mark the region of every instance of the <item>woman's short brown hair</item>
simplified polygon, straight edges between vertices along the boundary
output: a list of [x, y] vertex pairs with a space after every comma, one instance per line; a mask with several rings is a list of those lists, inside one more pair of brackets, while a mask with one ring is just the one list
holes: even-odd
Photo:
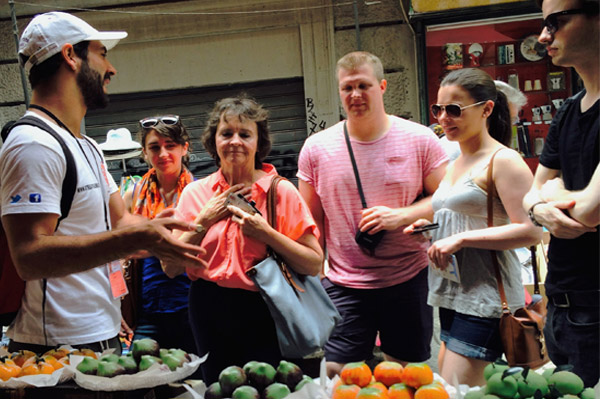
[[217, 101], [209, 116], [207, 123], [202, 135], [202, 142], [206, 150], [215, 161], [217, 166], [220, 167], [220, 160], [216, 148], [216, 135], [217, 129], [222, 117], [226, 119], [228, 117], [238, 117], [241, 122], [247, 120], [255, 122], [257, 126], [258, 136], [257, 152], [255, 156], [255, 169], [262, 169], [262, 162], [270, 152], [271, 148], [271, 144], [270, 133], [268, 123], [268, 111], [253, 99], [244, 94], [241, 94], [235, 97], [225, 98]]

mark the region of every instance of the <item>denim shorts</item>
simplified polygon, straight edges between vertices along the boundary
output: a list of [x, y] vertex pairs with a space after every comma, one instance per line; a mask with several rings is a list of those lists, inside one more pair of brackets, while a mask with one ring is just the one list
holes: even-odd
[[470, 358], [478, 359], [492, 362], [503, 355], [503, 348], [501, 338], [499, 332], [499, 318], [487, 318], [463, 314], [444, 308], [439, 308], [439, 314], [441, 331], [440, 336], [441, 340], [446, 344], [446, 348], [454, 352]]
[[378, 331], [381, 343], [381, 349], [384, 353], [402, 361], [419, 362], [427, 360], [431, 354], [430, 346], [433, 333], [433, 311], [426, 301], [428, 293], [427, 270], [426, 267], [413, 278], [405, 282], [389, 287], [378, 289], [356, 289], [336, 285], [326, 278], [321, 281], [328, 294], [338, 309], [343, 320], [337, 325], [325, 346], [325, 358], [329, 361], [345, 363], [369, 359], [373, 356], [373, 350]]

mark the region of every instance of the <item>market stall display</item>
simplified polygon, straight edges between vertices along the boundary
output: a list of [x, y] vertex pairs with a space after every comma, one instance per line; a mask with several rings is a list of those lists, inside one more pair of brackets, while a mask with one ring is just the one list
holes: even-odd
[[74, 379], [78, 386], [95, 391], [123, 391], [154, 387], [181, 380], [193, 374], [205, 359], [175, 348], [160, 348], [156, 341], [148, 339], [134, 341], [130, 354], [121, 356], [114, 354], [109, 350], [101, 354], [85, 349], [80, 350], [67, 347], [53, 349], [40, 355], [27, 350], [10, 353], [3, 351], [0, 355], [0, 389], [16, 389], [28, 387], [51, 387]]

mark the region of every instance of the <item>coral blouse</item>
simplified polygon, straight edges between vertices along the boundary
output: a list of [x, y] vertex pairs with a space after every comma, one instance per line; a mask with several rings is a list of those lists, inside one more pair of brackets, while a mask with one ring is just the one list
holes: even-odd
[[[266, 246], [263, 242], [244, 235], [239, 225], [229, 216], [218, 221], [208, 229], [201, 245], [208, 253], [202, 257], [208, 264], [209, 268], [187, 268], [187, 274], [193, 280], [200, 278], [214, 282], [220, 286], [230, 288], [238, 288], [254, 291], [259, 291], [245, 272], [267, 257]], [[319, 234], [317, 227], [308, 207], [293, 184], [288, 181], [280, 181], [277, 187], [277, 202], [276, 206], [278, 231], [295, 241], [308, 231], [318, 238]], [[186, 186], [181, 195], [177, 208], [178, 217], [191, 223], [220, 186], [222, 192], [230, 188], [220, 169], [206, 178], [196, 181]], [[267, 194], [272, 178], [278, 174], [273, 165], [263, 163], [263, 170], [266, 174], [252, 185], [251, 198], [256, 202], [256, 206], [265, 218], [267, 214], [266, 207]]]

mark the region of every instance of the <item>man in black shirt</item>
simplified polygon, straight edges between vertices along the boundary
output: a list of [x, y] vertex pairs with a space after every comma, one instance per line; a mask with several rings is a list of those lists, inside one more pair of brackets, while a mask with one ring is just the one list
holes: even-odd
[[582, 79], [585, 89], [567, 100], [553, 119], [531, 190], [524, 198], [523, 205], [534, 224], [545, 226], [552, 235], [549, 247], [548, 273], [545, 285], [548, 302], [548, 313], [544, 332], [550, 358], [556, 365], [573, 364], [575, 373], [583, 378], [586, 386], [594, 386], [598, 381], [600, 373], [600, 274], [599, 239], [598, 226], [600, 222], [599, 119], [600, 77], [599, 36], [599, 2], [586, 0], [538, 0], [544, 16], [544, 25], [538, 41], [547, 45], [548, 54], [555, 65], [574, 68]]

